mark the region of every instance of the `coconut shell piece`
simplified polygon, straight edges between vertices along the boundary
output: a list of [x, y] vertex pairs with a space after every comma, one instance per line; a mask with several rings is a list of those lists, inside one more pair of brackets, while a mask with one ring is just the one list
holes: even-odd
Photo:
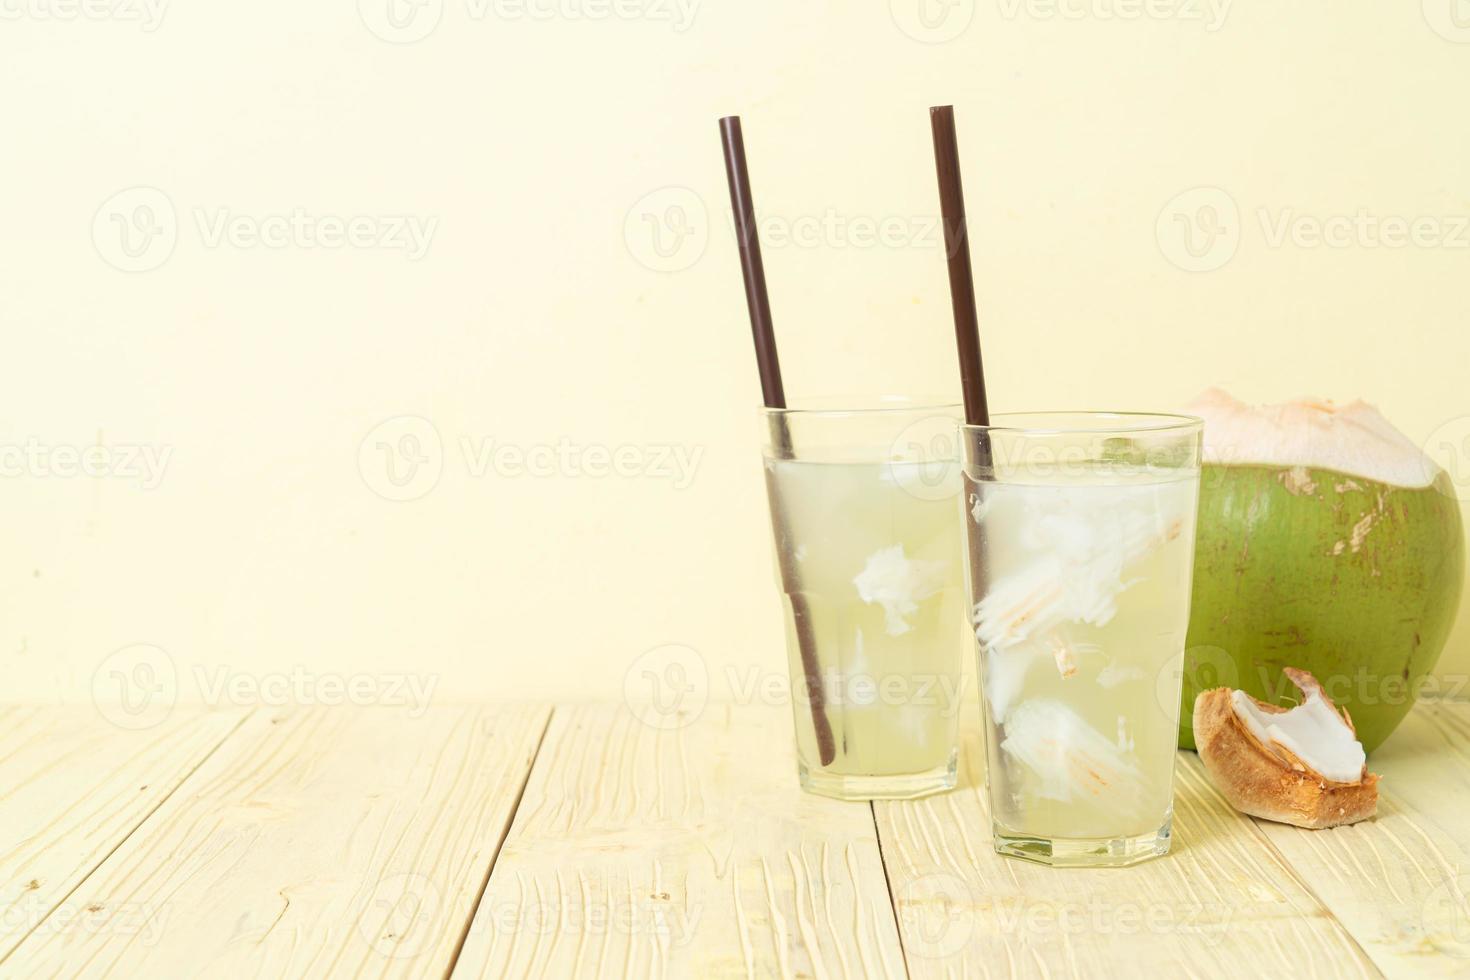
[[[1201, 692], [1194, 704], [1193, 721], [1197, 751], [1211, 780], [1235, 808], [1253, 816], [1310, 829], [1320, 829], [1354, 823], [1376, 815], [1379, 776], [1368, 771], [1365, 765], [1358, 781], [1350, 783], [1331, 780], [1318, 773], [1299, 756], [1277, 742], [1263, 744], [1234, 708], [1232, 689], [1222, 687]], [[1321, 697], [1341, 718], [1350, 731], [1355, 731], [1347, 711], [1335, 707], [1311, 673], [1287, 667], [1284, 672], [1306, 697]], [[1249, 698], [1265, 714], [1282, 714], [1290, 710]]]

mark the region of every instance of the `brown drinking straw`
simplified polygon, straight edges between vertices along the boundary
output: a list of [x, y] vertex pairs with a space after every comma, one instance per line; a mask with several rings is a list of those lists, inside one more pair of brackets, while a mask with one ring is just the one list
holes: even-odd
[[978, 335], [978, 323], [953, 107], [937, 106], [929, 109], [942, 212], [953, 313], [960, 364], [961, 380], [966, 420], [969, 425], [989, 425], [989, 416]]
[[[719, 120], [732, 208], [735, 218], [743, 277], [765, 407], [779, 409], [786, 408], [751, 192], [740, 120], [736, 115]], [[791, 601], [794, 626], [801, 658], [821, 765], [830, 765], [836, 757], [834, 737], [828, 715], [807, 599], [797, 590], [797, 577], [785, 539], [790, 536], [779, 494], [767, 469], [767, 487], [777, 539], [778, 564], [784, 590]], [[790, 438], [784, 417], [776, 419], [777, 450], [784, 452], [790, 449]]]
[[[950, 286], [966, 420], [969, 425], [989, 426], [989, 414], [979, 344], [977, 310], [968, 242], [968, 227], [964, 205], [953, 106], [939, 106], [930, 108], [930, 116], [945, 238]], [[987, 590], [986, 527], [980, 524], [974, 534], [967, 534], [972, 595], [977, 603]], [[992, 456], [988, 433], [981, 433], [976, 446], [976, 463], [982, 473], [992, 470]], [[979, 480], [963, 472], [966, 493], [980, 494]], [[1005, 779], [1003, 766], [991, 769], [992, 778]]]

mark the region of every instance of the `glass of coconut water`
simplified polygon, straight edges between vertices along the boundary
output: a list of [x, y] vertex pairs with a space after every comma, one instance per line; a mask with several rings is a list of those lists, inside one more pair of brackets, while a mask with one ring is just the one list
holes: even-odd
[[960, 494], [962, 485], [956, 436], [960, 407], [889, 398], [868, 409], [766, 409], [765, 475], [775, 539], [778, 581], [783, 595], [800, 781], [808, 791], [844, 799], [907, 798], [951, 788], [955, 781], [966, 606], [961, 565]]
[[968, 588], [972, 626], [978, 642], [988, 758], [987, 779], [995, 846], [998, 852], [1060, 866], [1124, 865], [1168, 852], [1182, 665], [1190, 600], [1202, 423], [1186, 416], [1097, 413], [994, 415], [989, 426], [962, 426]]

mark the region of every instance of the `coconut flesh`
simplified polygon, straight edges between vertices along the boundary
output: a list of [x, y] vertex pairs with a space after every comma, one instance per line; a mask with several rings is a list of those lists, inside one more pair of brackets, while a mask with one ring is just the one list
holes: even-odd
[[1365, 749], [1357, 739], [1350, 715], [1337, 709], [1310, 673], [1285, 667], [1285, 673], [1302, 693], [1301, 703], [1289, 710], [1260, 702], [1239, 689], [1219, 688], [1201, 693], [1194, 705], [1193, 722], [1201, 760], [1212, 782], [1236, 808], [1251, 815], [1313, 829], [1353, 823], [1376, 814], [1378, 776], [1367, 771]]
[[[1364, 748], [1371, 753], [1411, 708], [1416, 687], [1437, 661], [1454, 618], [1463, 580], [1464, 542], [1460, 511], [1447, 475], [1413, 442], [1371, 406], [1307, 400], [1264, 406], [1248, 406], [1220, 390], [1208, 391], [1187, 408], [1204, 420], [1204, 461], [1181, 718], [1181, 745], [1196, 747], [1190, 711], [1200, 691], [1223, 684], [1269, 703], [1290, 704], [1290, 689], [1280, 664], [1296, 664], [1320, 678], [1336, 703], [1350, 709]], [[1289, 741], [1295, 728], [1280, 732]]]

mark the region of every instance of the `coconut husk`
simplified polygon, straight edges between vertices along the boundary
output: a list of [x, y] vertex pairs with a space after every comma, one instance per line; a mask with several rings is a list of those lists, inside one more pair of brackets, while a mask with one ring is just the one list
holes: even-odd
[[[1264, 745], [1234, 709], [1231, 689], [1222, 687], [1201, 692], [1194, 705], [1193, 722], [1198, 753], [1211, 780], [1237, 810], [1258, 817], [1310, 829], [1320, 829], [1358, 822], [1376, 815], [1379, 776], [1368, 771], [1366, 764], [1358, 781], [1349, 783], [1327, 779], [1289, 749], [1275, 742]], [[1284, 672], [1306, 696], [1321, 696], [1353, 731], [1350, 715], [1332, 703], [1311, 673], [1288, 668]], [[1289, 710], [1250, 698], [1265, 714], [1280, 714]]]

